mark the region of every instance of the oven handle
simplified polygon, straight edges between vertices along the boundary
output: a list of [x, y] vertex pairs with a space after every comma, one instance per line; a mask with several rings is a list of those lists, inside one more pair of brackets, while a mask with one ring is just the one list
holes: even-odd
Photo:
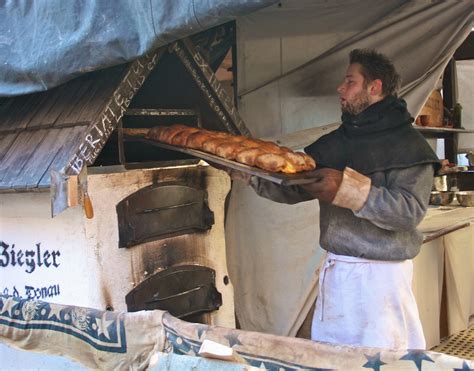
[[144, 214], [148, 213], [157, 212], [164, 210], [179, 208], [189, 206], [196, 204], [198, 203], [196, 202], [190, 202], [186, 203], [178, 205], [173, 205], [164, 207], [149, 209], [145, 209], [137, 213], [138, 214]]
[[146, 304], [150, 304], [166, 300], [174, 298], [188, 294], [199, 290], [205, 287], [204, 285], [200, 285], [191, 289], [172, 295], [163, 298], [159, 298], [151, 300], [145, 302]]

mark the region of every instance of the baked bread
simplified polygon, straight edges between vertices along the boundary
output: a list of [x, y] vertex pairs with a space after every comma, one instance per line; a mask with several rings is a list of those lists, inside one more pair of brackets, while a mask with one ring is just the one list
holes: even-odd
[[217, 154], [217, 148], [222, 145], [225, 144], [236, 144], [241, 145], [241, 143], [247, 140], [247, 138], [242, 136], [237, 136], [227, 135], [224, 137], [216, 137], [204, 142], [202, 148], [205, 152], [211, 153], [213, 154]]
[[189, 127], [187, 127], [187, 128], [179, 132], [171, 138], [170, 143], [171, 144], [183, 147], [186, 145], [186, 142], [189, 137], [192, 133], [199, 132], [200, 130], [199, 128]]
[[156, 126], [158, 127], [154, 127], [148, 130], [147, 135], [146, 133], [145, 138], [154, 140], [162, 142], [163, 136], [163, 135], [168, 129], [168, 127], [164, 126]]
[[193, 149], [203, 150], [203, 146], [204, 142], [208, 141], [214, 138], [220, 138], [225, 139], [229, 134], [218, 132], [214, 132], [203, 129], [199, 130], [201, 131], [190, 134], [187, 140], [186, 139], [185, 147]]
[[299, 152], [296, 153], [300, 154], [305, 160], [305, 170], [310, 171], [308, 170], [312, 170], [316, 168], [316, 163], [314, 159], [310, 156], [305, 153]]
[[257, 156], [255, 163], [256, 166], [264, 170], [271, 172], [285, 172], [294, 173], [293, 168], [285, 159], [282, 155], [278, 154], [270, 153], [265, 153]]
[[238, 155], [242, 152], [254, 148], [258, 148], [259, 144], [257, 142], [246, 139], [238, 142], [234, 141], [225, 142], [219, 145], [216, 149], [215, 155], [231, 160], [235, 160]]
[[238, 153], [236, 157], [236, 161], [250, 166], [256, 166], [256, 161], [259, 156], [265, 154], [265, 150], [258, 148], [251, 148], [242, 151]]
[[182, 125], [173, 125], [168, 127], [162, 126], [155, 127], [149, 130], [146, 138], [173, 145], [204, 151], [229, 160], [233, 160], [251, 166], [255, 166], [270, 172], [274, 172], [295, 173], [303, 171], [313, 170], [316, 166], [315, 161], [305, 153], [295, 152], [288, 148], [280, 146], [272, 142], [229, 134], [224, 132], [214, 131]]
[[189, 127], [184, 125], [174, 125], [169, 127], [163, 126], [155, 127], [149, 130], [146, 136], [147, 139], [152, 139], [169, 144], [170, 144], [173, 137], [180, 132], [189, 129]]

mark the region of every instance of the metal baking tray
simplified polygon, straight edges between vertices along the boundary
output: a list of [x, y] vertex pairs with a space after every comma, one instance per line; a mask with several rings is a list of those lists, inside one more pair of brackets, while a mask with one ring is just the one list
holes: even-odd
[[197, 150], [166, 144], [141, 137], [124, 135], [128, 140], [139, 141], [155, 146], [170, 150], [178, 151], [184, 153], [206, 160], [212, 166], [213, 163], [233, 169], [265, 179], [281, 185], [291, 185], [306, 184], [314, 182], [317, 175], [316, 170], [302, 172], [294, 174], [279, 173], [269, 172], [259, 168], [250, 166], [234, 161], [230, 160], [205, 152]]

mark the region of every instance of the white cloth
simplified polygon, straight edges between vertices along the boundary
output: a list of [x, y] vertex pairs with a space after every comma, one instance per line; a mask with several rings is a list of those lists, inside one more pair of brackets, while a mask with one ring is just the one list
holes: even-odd
[[398, 349], [425, 349], [425, 341], [415, 299], [412, 290], [413, 265], [412, 260], [398, 261], [377, 261], [345, 256], [339, 256], [329, 252], [320, 271], [319, 286], [320, 291], [316, 304], [316, 308], [312, 324], [311, 340], [359, 346]]
[[[474, 323], [474, 273], [473, 269], [474, 261], [474, 223], [471, 223], [470, 227], [461, 229], [445, 235], [443, 239], [445, 250], [446, 263], [445, 266], [446, 277], [447, 309], [448, 335], [451, 335], [467, 328]], [[471, 208], [471, 212], [474, 213], [474, 209]]]

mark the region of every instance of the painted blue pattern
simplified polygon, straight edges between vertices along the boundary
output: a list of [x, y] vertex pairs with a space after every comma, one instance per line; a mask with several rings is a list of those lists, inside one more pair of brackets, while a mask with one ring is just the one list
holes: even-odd
[[422, 369], [422, 363], [423, 361], [430, 362], [435, 362], [422, 350], [409, 350], [407, 354], [400, 358], [402, 360], [406, 360], [413, 361], [415, 364], [418, 370], [421, 371]]
[[474, 369], [469, 367], [469, 366], [466, 361], [464, 361], [462, 367], [463, 368], [454, 368], [453, 371], [474, 371]]
[[361, 367], [367, 368], [371, 368], [375, 371], [380, 371], [380, 368], [381, 366], [387, 364], [383, 362], [382, 362], [380, 358], [380, 352], [379, 352], [373, 356], [370, 356], [365, 354], [363, 355], [367, 358], [367, 362]]
[[[283, 371], [301, 370], [302, 369], [310, 371], [321, 371], [330, 370], [320, 368], [308, 367], [304, 365], [287, 362], [269, 357], [260, 356], [255, 354], [251, 354], [239, 351], [238, 354], [245, 360], [248, 365], [268, 370]], [[167, 343], [165, 347], [165, 352], [170, 352], [181, 355], [197, 356], [202, 342], [201, 340], [198, 341], [187, 338], [179, 334], [168, 326], [164, 325], [166, 340], [167, 338]], [[242, 344], [235, 336], [226, 336], [230, 347], [237, 344]]]
[[62, 306], [40, 301], [22, 299], [0, 295], [0, 325], [26, 330], [44, 330], [55, 331], [71, 335], [83, 341], [98, 350], [116, 353], [125, 353], [127, 349], [125, 330], [124, 322], [119, 313], [104, 311], [72, 306]]

